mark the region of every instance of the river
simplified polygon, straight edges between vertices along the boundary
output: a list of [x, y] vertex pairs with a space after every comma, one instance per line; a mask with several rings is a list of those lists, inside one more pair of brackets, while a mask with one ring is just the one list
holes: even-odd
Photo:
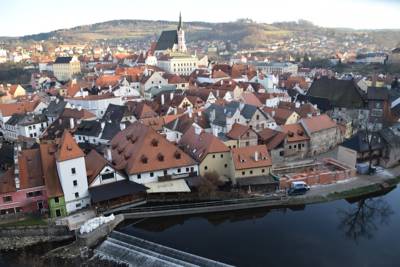
[[[166, 217], [154, 219], [146, 219], [135, 223], [125, 222], [119, 227], [119, 231], [201, 256], [238, 266], [297, 266], [325, 267], [336, 266], [379, 267], [400, 266], [400, 187], [382, 195], [349, 201], [343, 200], [327, 203], [311, 205], [289, 209], [251, 209], [253, 210], [219, 213], [206, 215]], [[0, 266], [40, 266], [40, 257], [53, 248], [53, 244], [44, 244], [35, 246], [19, 251], [0, 254]]]
[[360, 266], [364, 267], [393, 266], [400, 266], [400, 189], [397, 188], [384, 195], [348, 201], [344, 200], [289, 209], [270, 210], [266, 209], [260, 209], [237, 212], [231, 212], [197, 216], [166, 217], [154, 219], [148, 219], [132, 224], [126, 224], [120, 227], [120, 231], [145, 239], [191, 253], [237, 266], [317, 266], [323, 267], [338, 266]]

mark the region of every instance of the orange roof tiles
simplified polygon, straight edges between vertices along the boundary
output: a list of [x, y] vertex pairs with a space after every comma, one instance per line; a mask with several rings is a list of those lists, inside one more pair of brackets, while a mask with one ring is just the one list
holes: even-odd
[[220, 140], [212, 134], [203, 131], [199, 134], [196, 134], [194, 127], [191, 127], [182, 137], [179, 143], [180, 148], [181, 147], [195, 159], [200, 163], [208, 154], [213, 153], [228, 152], [229, 148]]
[[234, 123], [230, 131], [226, 134], [226, 136], [232, 139], [236, 139], [235, 140], [239, 139], [246, 133], [251, 130], [250, 127], [238, 123]]
[[61, 138], [58, 151], [56, 154], [56, 157], [57, 161], [65, 161], [75, 159], [80, 157], [84, 157], [84, 153], [83, 152], [79, 147], [70, 133], [66, 130], [64, 130], [64, 132]]
[[24, 189], [36, 187], [44, 185], [43, 173], [42, 171], [40, 151], [39, 149], [30, 149], [19, 152], [18, 159], [19, 171], [20, 185], [20, 189]]
[[306, 141], [310, 139], [309, 137], [300, 123], [295, 123], [297, 124], [293, 124], [283, 125], [281, 130], [287, 134], [287, 141], [290, 142], [299, 142]]
[[312, 133], [332, 128], [337, 127], [337, 126], [336, 122], [331, 119], [328, 115], [324, 114], [323, 115], [315, 116], [310, 118], [306, 118], [302, 119], [302, 121], [307, 130], [311, 133]]
[[29, 101], [24, 102], [10, 103], [4, 104], [0, 104], [0, 111], [4, 117], [12, 116], [14, 114], [23, 114], [29, 112], [33, 112], [37, 106], [40, 102], [40, 101]]
[[56, 164], [55, 154], [57, 150], [57, 145], [53, 144], [40, 144], [40, 153], [43, 173], [48, 197], [50, 198], [63, 196], [63, 191], [60, 183], [58, 174]]
[[[258, 145], [256, 146], [251, 146], [238, 148], [234, 148], [231, 150], [232, 154], [232, 159], [236, 170], [248, 169], [253, 168], [257, 168], [268, 167], [272, 165], [272, 160], [265, 145]], [[255, 158], [257, 153], [257, 159]]]
[[116, 135], [111, 142], [113, 163], [118, 170], [124, 169], [128, 175], [155, 171], [186, 166], [194, 165], [196, 162], [185, 153], [167, 140], [150, 127], [146, 126], [139, 122], [135, 122], [127, 128]]
[[88, 184], [90, 185], [99, 174], [102, 170], [103, 168], [109, 164], [107, 160], [102, 156], [94, 149], [93, 149], [86, 155], [85, 160], [86, 168], [87, 172]]

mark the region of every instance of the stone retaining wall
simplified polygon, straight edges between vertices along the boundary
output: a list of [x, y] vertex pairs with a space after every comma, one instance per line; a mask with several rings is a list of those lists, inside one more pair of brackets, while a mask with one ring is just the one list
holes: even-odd
[[38, 226], [16, 226], [4, 227], [0, 227], [0, 238], [3, 237], [24, 237], [45, 236], [69, 236], [73, 237], [74, 233], [69, 231], [66, 226], [51, 226], [42, 225]]

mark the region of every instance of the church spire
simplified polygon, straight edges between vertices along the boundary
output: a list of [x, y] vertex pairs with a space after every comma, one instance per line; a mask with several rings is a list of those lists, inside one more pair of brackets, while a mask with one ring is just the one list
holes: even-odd
[[180, 12], [179, 17], [178, 28], [177, 28], [179, 32], [181, 30], [182, 26], [182, 21], [181, 12]]

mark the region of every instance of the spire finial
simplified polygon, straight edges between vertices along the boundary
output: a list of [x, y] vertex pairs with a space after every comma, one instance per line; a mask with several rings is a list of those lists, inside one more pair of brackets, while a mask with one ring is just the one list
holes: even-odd
[[181, 11], [179, 14], [178, 30], [178, 31], [181, 30], [182, 26], [182, 22]]

